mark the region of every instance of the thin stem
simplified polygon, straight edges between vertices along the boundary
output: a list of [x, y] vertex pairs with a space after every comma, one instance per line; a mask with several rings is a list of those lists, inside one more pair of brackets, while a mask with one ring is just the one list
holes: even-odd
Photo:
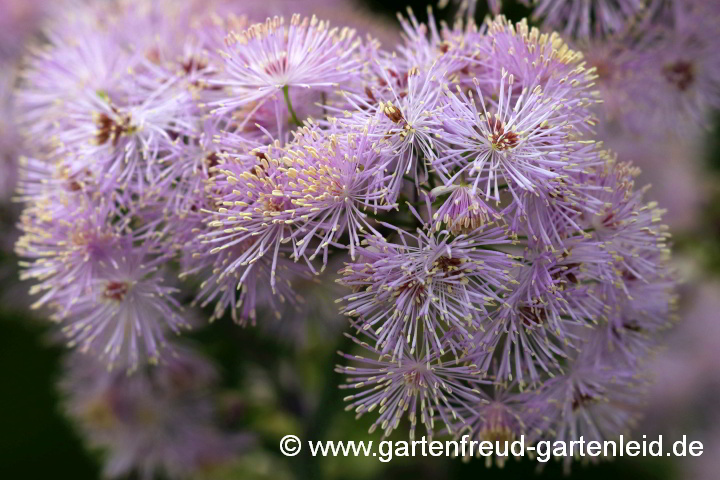
[[302, 122], [299, 121], [295, 112], [293, 108], [291, 100], [289, 94], [289, 86], [285, 85], [283, 88], [284, 99], [286, 104], [292, 120], [298, 127], [302, 127]]
[[416, 190], [418, 188], [430, 193], [430, 189], [424, 185], [418, 184], [415, 179], [408, 175], [403, 175], [403, 179], [408, 181], [412, 183], [416, 186]]

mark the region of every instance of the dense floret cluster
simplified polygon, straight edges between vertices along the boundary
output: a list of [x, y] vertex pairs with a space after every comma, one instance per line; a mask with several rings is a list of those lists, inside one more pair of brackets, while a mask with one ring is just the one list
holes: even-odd
[[[662, 211], [635, 182], [639, 170], [594, 140], [604, 104], [598, 81], [606, 74], [557, 34], [498, 16], [480, 25], [468, 18], [451, 25], [417, 21], [412, 12], [400, 19], [405, 38], [393, 51], [384, 50], [378, 41], [313, 16], [244, 17], [223, 1], [203, 9], [166, 2], [133, 1], [115, 3], [111, 13], [89, 6], [57, 25], [28, 60], [17, 97], [23, 131], [33, 142], [32, 154], [23, 159], [18, 196], [25, 204], [17, 250], [37, 303], [60, 326], [69, 346], [88, 354], [75, 357], [66, 388], [72, 407], [96, 445], [117, 452], [148, 445], [147, 450], [112, 456], [107, 473], [173, 471], [203, 455], [228, 455], [237, 442], [210, 426], [209, 408], [193, 394], [208, 367], [170, 338], [208, 318], [256, 326], [274, 315], [282, 322], [296, 322], [306, 300], [299, 293], [307, 281], [331, 282], [326, 268], [338, 270], [343, 293], [337, 304], [349, 321], [354, 348], [341, 354], [348, 408], [374, 419], [372, 427], [388, 435], [407, 421], [411, 438], [419, 428], [428, 435], [470, 435], [478, 439], [609, 439], [629, 428], [637, 416], [644, 363], [672, 319], [674, 281]], [[565, 29], [588, 33], [590, 16], [602, 32], [621, 30], [620, 18], [639, 9], [638, 1], [596, 2], [590, 14], [569, 2], [538, 2], [536, 14], [553, 23], [562, 15], [576, 19]], [[668, 92], [664, 109], [697, 113], [697, 98], [684, 99], [691, 86], [681, 58], [686, 49], [645, 38], [648, 54], [676, 59], [663, 71], [684, 97]], [[118, 419], [117, 402], [150, 409], [150, 427], [134, 415]], [[99, 408], [114, 421], [113, 434], [88, 420], [88, 410]], [[165, 428], [190, 415], [194, 420], [179, 431]], [[714, 101], [720, 98], [714, 89], [696, 85]], [[154, 451], [163, 442], [179, 448]]]

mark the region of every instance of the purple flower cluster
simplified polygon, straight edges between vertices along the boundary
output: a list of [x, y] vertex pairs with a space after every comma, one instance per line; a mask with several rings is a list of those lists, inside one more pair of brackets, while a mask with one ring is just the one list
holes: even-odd
[[622, 31], [631, 20], [640, 14], [646, 7], [646, 0], [521, 0], [524, 4], [533, 6], [533, 18], [542, 19], [545, 25], [551, 28], [559, 28], [567, 35], [575, 35], [586, 37], [593, 35], [603, 35]]
[[710, 126], [709, 114], [720, 106], [720, 55], [716, 47], [720, 37], [720, 9], [717, 2], [698, 0], [593, 0], [587, 1], [565, 0], [561, 1], [534, 1], [535, 16], [544, 19], [544, 25], [551, 28], [565, 25], [565, 32], [581, 50], [585, 51], [588, 65], [594, 67], [603, 104], [597, 111], [600, 120], [598, 132], [599, 137], [610, 142], [622, 131], [630, 131], [633, 136], [649, 137], [654, 141], [665, 138], [682, 139], [695, 136]]
[[[229, 315], [241, 325], [261, 323], [272, 313], [283, 322], [295, 322], [285, 307], [302, 309], [301, 285], [344, 259], [338, 282], [347, 288], [337, 303], [350, 321], [357, 350], [344, 353], [348, 409], [375, 417], [371, 431], [380, 428], [386, 437], [407, 419], [413, 436], [419, 419], [427, 435], [469, 433], [477, 439], [610, 438], [632, 426], [644, 362], [671, 321], [674, 298], [666, 228], [661, 224], [662, 211], [633, 185], [638, 171], [593, 140], [599, 106], [598, 71], [558, 35], [498, 16], [480, 27], [470, 20], [449, 25], [401, 17], [405, 40], [391, 53], [377, 41], [311, 16], [245, 18], [223, 2], [212, 2], [218, 14], [203, 14], [179, 3], [133, 1], [83, 9], [48, 33], [49, 45], [30, 56], [17, 99], [24, 131], [35, 144], [33, 156], [23, 159], [18, 197], [25, 202], [17, 251], [23, 258], [23, 278], [33, 279], [38, 308], [46, 308], [72, 346], [93, 358], [81, 358], [66, 392], [85, 391], [71, 402], [94, 443], [114, 451], [164, 442], [157, 435], [174, 435], [179, 451], [157, 452], [150, 446], [110, 460], [109, 474], [116, 475], [135, 467], [145, 474], [199, 459], [214, 444], [229, 448], [189, 404], [164, 406], [177, 384], [152, 395], [154, 384], [187, 380], [172, 371], [187, 353], [167, 338], [190, 327], [200, 308], [212, 307], [211, 321]], [[615, 31], [617, 15], [635, 2], [599, 2], [594, 14]], [[104, 364], [111, 373], [92, 376], [93, 389], [74, 387], [85, 379], [83, 361]], [[168, 429], [175, 415], [190, 415], [199, 422], [186, 432]], [[107, 434], [94, 409], [120, 423], [123, 435]], [[136, 408], [157, 413], [150, 424], [134, 428]], [[160, 364], [148, 373], [146, 363]]]
[[218, 388], [218, 375], [211, 363], [191, 350], [181, 349], [181, 355], [153, 368], [128, 376], [123, 372], [105, 372], [103, 365], [73, 353], [66, 361], [66, 373], [60, 384], [60, 391], [66, 398], [65, 408], [69, 417], [73, 419], [91, 447], [102, 451], [105, 457], [103, 474], [109, 478], [123, 477], [137, 471], [138, 478], [149, 479], [162, 475], [172, 478], [190, 478], [192, 474], [201, 475], [220, 469], [236, 455], [247, 449], [253, 442], [247, 435], [231, 433], [221, 427], [213, 395]]

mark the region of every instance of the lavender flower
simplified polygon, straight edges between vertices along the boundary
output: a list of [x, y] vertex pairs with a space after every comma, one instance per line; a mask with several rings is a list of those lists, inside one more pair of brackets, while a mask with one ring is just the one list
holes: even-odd
[[520, 93], [526, 88], [531, 92], [539, 85], [545, 96], [556, 99], [563, 99], [563, 109], [574, 119], [573, 124], [581, 131], [586, 131], [594, 124], [592, 108], [600, 102], [599, 95], [594, 86], [596, 75], [586, 63], [582, 52], [571, 48], [557, 32], [543, 33], [537, 28], [529, 26], [526, 20], [515, 23], [510, 22], [503, 16], [498, 16], [493, 21], [488, 23], [488, 31], [484, 41], [477, 42], [474, 54], [468, 58], [483, 91], [487, 97], [499, 96], [503, 69], [515, 78], [515, 93]]
[[89, 282], [89, 292], [75, 301], [67, 311], [62, 311], [55, 315], [55, 320], [64, 322], [63, 333], [68, 337], [70, 347], [77, 346], [84, 352], [89, 352], [101, 358], [111, 368], [118, 367], [133, 370], [142, 362], [158, 363], [166, 344], [164, 339], [167, 330], [177, 333], [190, 327], [180, 314], [182, 308], [172, 296], [178, 290], [162, 284], [159, 267], [166, 260], [161, 256], [149, 259], [146, 251], [135, 251], [125, 248], [113, 255], [116, 265], [105, 268]]
[[[451, 27], [443, 22], [438, 25], [431, 7], [427, 9], [428, 22], [425, 24], [418, 21], [411, 8], [407, 7], [407, 19], [398, 13], [398, 18], [403, 30], [403, 42], [396, 46], [397, 53], [393, 56], [382, 55], [382, 65], [396, 83], [401, 84], [405, 73], [414, 69], [429, 70], [436, 62], [444, 65], [446, 71], [456, 73], [461, 78], [468, 74], [467, 70], [470, 63], [466, 57], [472, 57], [474, 44], [483, 41], [482, 33], [471, 17], [464, 21], [458, 20]], [[380, 86], [384, 85], [382, 79], [378, 79]]]
[[[457, 439], [467, 435], [477, 442], [489, 441], [494, 444], [499, 441], [501, 446], [506, 442], [512, 442], [518, 440], [523, 436], [528, 437], [527, 444], [532, 443], [540, 430], [536, 427], [542, 420], [537, 416], [537, 412], [527, 410], [530, 395], [514, 392], [515, 385], [506, 386], [501, 384], [495, 384], [491, 395], [484, 394], [476, 404], [469, 404], [469, 408], [463, 406], [459, 407], [458, 420], [451, 431]], [[507, 451], [501, 456], [500, 452], [495, 452], [495, 461], [501, 468], [509, 455]], [[486, 457], [487, 465], [491, 465], [492, 457]], [[475, 452], [476, 456], [480, 457], [480, 452]]]
[[[280, 164], [278, 159], [264, 155], [259, 164], [248, 171], [239, 163], [225, 163], [218, 167], [218, 174], [213, 177], [214, 187], [219, 192], [218, 203], [223, 206], [216, 212], [211, 212], [215, 219], [207, 224], [214, 229], [202, 236], [203, 241], [213, 246], [209, 253], [214, 254], [237, 245], [244, 245], [242, 252], [236, 259], [237, 265], [246, 266], [262, 258], [268, 251], [272, 259], [271, 274], [271, 285], [275, 284], [275, 269], [280, 255], [288, 253], [293, 257], [298, 250], [298, 241], [292, 235], [293, 206], [285, 191], [291, 189], [292, 178], [286, 175], [278, 175]], [[292, 251], [284, 246], [287, 242], [292, 242]]]
[[502, 218], [493, 208], [484, 202], [482, 194], [475, 191], [469, 186], [453, 185], [449, 187], [436, 187], [431, 193], [438, 195], [451, 192], [444, 202], [432, 216], [435, 221], [435, 229], [439, 231], [444, 228], [454, 234], [468, 234], [491, 222], [491, 220], [498, 220]]
[[445, 105], [441, 101], [443, 78], [442, 66], [433, 65], [427, 72], [421, 72], [416, 68], [409, 70], [397, 89], [392, 85], [396, 83], [382, 66], [378, 75], [385, 87], [376, 91], [370, 86], [366, 87], [364, 97], [359, 95], [349, 98], [349, 102], [356, 111], [346, 122], [351, 129], [358, 129], [372, 122], [374, 126], [372, 133], [375, 141], [386, 145], [397, 160], [386, 166], [393, 173], [388, 186], [389, 198], [394, 199], [399, 192], [405, 175], [415, 178], [417, 184], [427, 177], [427, 165], [436, 155], [435, 150], [443, 145], [441, 119]]
[[337, 367], [335, 371], [348, 375], [347, 382], [340, 388], [360, 390], [344, 398], [350, 403], [345, 410], [355, 410], [358, 418], [377, 409], [378, 417], [370, 428], [370, 434], [378, 428], [383, 429], [383, 438], [387, 437], [399, 426], [403, 416], [407, 415], [410, 425], [410, 438], [413, 439], [418, 419], [431, 438], [435, 429], [435, 411], [448, 427], [453, 420], [458, 418], [458, 408], [452, 405], [473, 405], [481, 401], [479, 386], [482, 382], [472, 366], [459, 366], [451, 362], [444, 362], [435, 356], [428, 357], [420, 352], [413, 354], [407, 351], [399, 357], [380, 354], [365, 342], [353, 338], [354, 342], [370, 352], [371, 358], [339, 352], [343, 357], [357, 363], [357, 366]]
[[188, 348], [179, 348], [183, 354], [149, 370], [143, 370], [130, 377], [123, 372], [107, 373], [102, 366], [76, 354], [66, 362], [67, 371], [59, 384], [64, 397], [64, 405], [68, 416], [77, 422], [89, 445], [102, 451], [105, 477], [119, 478], [135, 472], [140, 478], [149, 479], [161, 474], [174, 478], [188, 478], [219, 467], [247, 448], [251, 444], [249, 436], [223, 431], [214, 419], [216, 412], [211, 395], [217, 390], [218, 373], [210, 362]]
[[[108, 220], [111, 211], [107, 203], [103, 202], [96, 206], [89, 206], [87, 198], [78, 195], [71, 199], [78, 204], [76, 208], [52, 212], [41, 203], [27, 209], [20, 218], [20, 226], [24, 233], [15, 246], [17, 254], [27, 259], [35, 259], [31, 264], [28, 260], [21, 265], [25, 268], [20, 275], [22, 280], [35, 279], [38, 283], [31, 288], [31, 294], [42, 293], [42, 297], [34, 303], [34, 309], [49, 303], [62, 312], [67, 312], [72, 304], [90, 292], [92, 282], [97, 278], [101, 269], [118, 265], [114, 256], [123, 242], [121, 234], [123, 227], [122, 221], [114, 225]], [[51, 199], [57, 201], [57, 196]]]
[[560, 360], [566, 358], [565, 348], [579, 348], [573, 326], [590, 326], [602, 317], [604, 305], [597, 285], [611, 284], [615, 279], [609, 265], [611, 258], [600, 243], [586, 240], [567, 240], [564, 252], [546, 252], [544, 248], [528, 249], [525, 253], [522, 266], [515, 272], [516, 284], [503, 300], [501, 308], [493, 312], [474, 356], [476, 362], [485, 372], [489, 369], [493, 356], [487, 352], [503, 351], [495, 373], [500, 381], [516, 378], [523, 387], [528, 375], [531, 383], [536, 384], [540, 378], [540, 372], [553, 373], [562, 370]]
[[225, 54], [227, 79], [213, 80], [210, 84], [231, 88], [230, 98], [210, 104], [219, 112], [227, 112], [253, 102], [260, 105], [272, 97], [287, 92], [290, 87], [312, 88], [325, 91], [351, 79], [352, 75], [361, 67], [354, 53], [360, 42], [354, 39], [354, 31], [347, 29], [330, 29], [327, 23], [316, 18], [303, 18], [299, 15], [294, 15], [286, 26], [283, 17], [276, 17], [264, 23], [253, 25], [241, 33], [231, 33], [226, 40], [228, 46]]
[[371, 225], [367, 218], [369, 213], [376, 215], [393, 207], [389, 202], [388, 187], [383, 183], [385, 179], [383, 158], [373, 146], [374, 128], [372, 132], [366, 129], [357, 135], [350, 133], [340, 137], [333, 133], [303, 128], [296, 136], [283, 160], [286, 166], [279, 169], [280, 173], [292, 179], [289, 185], [292, 190], [285, 193], [293, 205], [293, 214], [298, 217], [294, 222], [299, 230], [292, 235], [302, 237], [297, 243], [299, 247], [296, 256], [303, 256], [314, 235], [320, 241], [310, 256], [311, 261], [318, 253], [323, 252], [323, 264], [327, 263], [328, 248], [331, 243], [336, 244], [342, 234], [348, 232], [350, 257], [355, 258], [355, 249], [360, 243], [360, 235], [367, 231], [380, 235]]
[[360, 250], [360, 261], [346, 265], [341, 282], [357, 292], [344, 298], [349, 303], [343, 310], [349, 316], [358, 317], [363, 329], [374, 328], [380, 352], [384, 354], [390, 352], [395, 356], [402, 356], [406, 349], [412, 354], [418, 351], [445, 353], [441, 339], [442, 333], [450, 329], [461, 338], [472, 338], [490, 307], [500, 301], [501, 294], [510, 280], [509, 271], [514, 264], [509, 255], [494, 249], [511, 243], [503, 228], [490, 225], [456, 237], [445, 231], [435, 232], [429, 229], [414, 235], [387, 224], [399, 235], [399, 243], [391, 243], [382, 238], [367, 237], [367, 247]]
[[534, 11], [533, 16], [537, 19], [542, 19], [549, 28], [556, 28], [564, 26], [563, 33], [567, 35], [576, 35], [582, 37], [588, 37], [592, 35], [604, 35], [622, 31], [632, 19], [642, 11], [645, 5], [643, 0], [562, 0], [558, 1], [546, 0], [533, 0]]
[[639, 170], [631, 164], [612, 162], [607, 165], [606, 170], [598, 172], [592, 183], [601, 189], [596, 193], [596, 198], [604, 203], [604, 209], [586, 220], [588, 229], [592, 229], [593, 236], [606, 243], [608, 252], [612, 254], [617, 269], [623, 280], [632, 281], [638, 279], [649, 282], [662, 276], [669, 252], [667, 245], [669, 234], [666, 226], [660, 223], [665, 210], [658, 208], [655, 202], [645, 204], [643, 200], [647, 188], [634, 192], [634, 178], [639, 174]]
[[[460, 90], [457, 95], [448, 92], [449, 110], [444, 124], [450, 133], [445, 135], [445, 141], [454, 146], [447, 149], [434, 163], [438, 170], [449, 177], [445, 183], [452, 183], [459, 179], [468, 178], [472, 185], [472, 193], [479, 191], [488, 199], [500, 200], [500, 187], [508, 188], [514, 199], [518, 199], [522, 191], [534, 192], [539, 189], [550, 190], [552, 181], [563, 178], [567, 171], [583, 171], [594, 159], [588, 158], [581, 149], [576, 148], [567, 131], [569, 121], [568, 117], [558, 112], [562, 107], [561, 101], [543, 96], [542, 89], [538, 86], [529, 91], [524, 89], [515, 102], [510, 99], [515, 77], [503, 71], [498, 102], [493, 113], [488, 112], [483, 95], [476, 80], [476, 91], [482, 110], [478, 110], [473, 96], [468, 97]], [[450, 176], [455, 167], [460, 167]]]
[[[635, 370], [625, 367], [617, 367], [607, 363], [600, 365], [583, 363], [581, 359], [568, 374], [548, 380], [533, 402], [547, 421], [542, 427], [543, 431], [554, 431], [552, 439], [567, 442], [578, 440], [582, 437], [586, 442], [593, 441], [601, 442], [617, 438], [621, 434], [628, 434], [639, 418], [643, 400], [642, 393], [647, 382]], [[573, 457], [566, 456], [563, 461], [567, 470]], [[597, 461], [597, 457], [590, 460]]]
[[[303, 328], [330, 294], [324, 270], [343, 264], [336, 283], [353, 290], [338, 301], [366, 355], [340, 354], [351, 363], [336, 370], [347, 375], [348, 407], [360, 416], [378, 411], [370, 431], [380, 428], [387, 438], [407, 415], [412, 439], [419, 421], [430, 436], [443, 432], [480, 439], [610, 438], [632, 424], [639, 373], [673, 317], [675, 274], [669, 264], [669, 234], [661, 222], [663, 211], [634, 185], [638, 171], [595, 141], [595, 131], [610, 132], [609, 118], [620, 124], [670, 110], [702, 122], [715, 99], [712, 28], [693, 36], [683, 15], [669, 15], [663, 5], [653, 3], [647, 36], [626, 28], [619, 14], [638, 14], [638, 2], [539, 2], [536, 12], [550, 23], [570, 17], [567, 30], [592, 39], [590, 61], [559, 36], [499, 16], [478, 27], [470, 17], [439, 26], [430, 10], [425, 25], [412, 14], [399, 18], [404, 38], [395, 52], [384, 51], [376, 40], [359, 41], [351, 28], [333, 28], [314, 17], [256, 17], [287, 5], [262, 5], [241, 10], [222, 0], [205, 4], [131, 0], [114, 4], [112, 16], [99, 7], [84, 8], [48, 29], [46, 48], [32, 50], [17, 95], [21, 133], [35, 143], [23, 159], [17, 198], [25, 204], [16, 251], [23, 257], [22, 276], [74, 347], [92, 357], [73, 360], [66, 389], [71, 412], [92, 444], [107, 450], [109, 475], [194, 475], [207, 459], [222, 461], [235, 452], [236, 439], [212, 425], [212, 406], [197, 391], [214, 388], [214, 373], [185, 348], [174, 349], [166, 338], [189, 327], [184, 301], [207, 312], [211, 322], [227, 315], [240, 325], [269, 325], [263, 318], [274, 314], [271, 333], [294, 345], [305, 337]], [[613, 59], [617, 46], [594, 35], [622, 31], [638, 50]], [[669, 85], [684, 94], [666, 95], [657, 109], [633, 108]], [[603, 107], [603, 97], [622, 90], [634, 104]], [[662, 57], [672, 62], [657, 76]], [[149, 412], [148, 422], [140, 422], [140, 410]], [[177, 272], [184, 283], [169, 280]]]
[[[228, 307], [235, 323], [244, 324], [250, 322], [255, 325], [258, 307], [269, 307], [276, 316], [280, 317], [280, 305], [287, 302], [295, 305], [303, 301], [293, 290], [292, 283], [294, 277], [303, 278], [308, 276], [307, 271], [285, 257], [278, 257], [274, 264], [271, 259], [266, 257], [245, 265], [238, 261], [253, 244], [249, 241], [209, 255], [206, 248], [200, 247], [200, 251], [196, 252], [182, 276], [196, 275], [206, 279], [200, 284], [198, 293], [194, 303], [204, 307], [215, 301], [214, 314], [208, 319], [212, 321], [223, 316]], [[276, 282], [274, 274], [277, 270], [281, 272], [280, 280]]]
[[[388, 210], [391, 206], [386, 199], [386, 187], [381, 185], [383, 163], [378, 164], [378, 156], [370, 145], [370, 137], [367, 132], [338, 138], [318, 130], [303, 129], [296, 137], [294, 142], [279, 151], [282, 158], [269, 149], [267, 154], [259, 152], [263, 168], [254, 167], [255, 174], [245, 171], [241, 161], [223, 164], [217, 168], [221, 173], [217, 180], [220, 192], [229, 191], [222, 200], [224, 206], [208, 226], [223, 229], [203, 234], [204, 242], [211, 246], [223, 241], [221, 246], [213, 247], [210, 253], [217, 254], [228, 248], [233, 249], [234, 255], [224, 260], [223, 272], [218, 280], [240, 268], [244, 272], [236, 278], [239, 287], [246, 280], [255, 262], [266, 263], [265, 255], [269, 252], [270, 261], [266, 264], [270, 277], [270, 285], [275, 289], [276, 281], [275, 272], [284, 253], [295, 259], [306, 257], [308, 247], [314, 248], [309, 256], [310, 261], [321, 252], [324, 265], [327, 261], [328, 249], [347, 230], [351, 257], [360, 242], [360, 233], [374, 230], [368, 222], [366, 211]], [[292, 250], [287, 250], [282, 244], [292, 243]], [[244, 196], [240, 185], [245, 185], [247, 189]], [[233, 176], [235, 171], [242, 172], [238, 177]]]
[[[720, 56], [715, 47], [720, 36], [716, 21], [720, 18], [720, 13], [710, 13], [704, 16], [699, 12], [693, 18], [691, 26], [684, 24], [671, 30], [665, 29], [649, 33], [642, 46], [643, 54], [635, 65], [640, 80], [630, 85], [630, 91], [640, 108], [638, 114], [629, 116], [633, 126], [651, 135], [663, 135], [667, 133], [681, 137], [685, 136], [694, 129], [707, 127], [709, 110], [720, 106]], [[653, 125], [653, 129], [648, 131], [647, 125]]]

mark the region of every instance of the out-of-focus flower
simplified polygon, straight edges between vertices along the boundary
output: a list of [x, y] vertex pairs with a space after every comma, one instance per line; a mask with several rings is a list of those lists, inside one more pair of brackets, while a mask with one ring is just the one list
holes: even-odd
[[[580, 360], [567, 374], [550, 379], [529, 403], [530, 408], [539, 410], [552, 427], [548, 431], [548, 424], [540, 427], [544, 432], [553, 431], [552, 436], [546, 437], [554, 441], [570, 442], [582, 439], [587, 442], [596, 441], [602, 443], [607, 440], [615, 439], [621, 434], [628, 434], [640, 418], [645, 396], [641, 394], [646, 388], [647, 381], [636, 371], [624, 366], [615, 366], [611, 364], [595, 365], [586, 365]], [[569, 467], [572, 457], [568, 455], [563, 458], [565, 466]], [[589, 457], [589, 461], [597, 461], [597, 457]]]
[[[562, 29], [566, 35], [586, 37], [593, 35], [605, 35], [620, 32], [642, 12], [644, 7], [644, 0], [532, 0], [534, 18], [541, 19], [550, 28]], [[530, 0], [524, 0], [525, 4], [530, 4]]]
[[217, 372], [209, 361], [186, 348], [181, 348], [182, 355], [171, 358], [159, 365], [128, 376], [123, 372], [108, 373], [102, 366], [74, 353], [66, 363], [66, 371], [59, 384], [66, 413], [77, 423], [89, 446], [102, 452], [104, 476], [118, 478], [134, 473], [147, 480], [161, 474], [173, 479], [191, 478], [220, 467], [251, 446], [251, 439], [248, 435], [224, 431], [215, 419], [216, 407], [212, 396], [217, 390]]
[[714, 47], [720, 38], [719, 12], [704, 2], [676, 2], [682, 5], [674, 14], [659, 18], [649, 14], [646, 21], [618, 35], [603, 39], [582, 40], [577, 43], [587, 52], [586, 58], [595, 73], [603, 102], [596, 110], [603, 121], [600, 125], [604, 130], [630, 130], [635, 134], [655, 141], [672, 137], [682, 142], [707, 129], [710, 122], [709, 113], [720, 104], [720, 56]]
[[[108, 218], [110, 210], [106, 202], [102, 202], [96, 207], [87, 205], [88, 199], [79, 196], [72, 199], [77, 204], [65, 211], [53, 211], [40, 203], [33, 209], [26, 210], [21, 217], [20, 225], [24, 235], [17, 241], [16, 250], [18, 255], [28, 260], [23, 263], [22, 280], [33, 279], [39, 282], [31, 290], [31, 294], [42, 293], [42, 297], [35, 302], [36, 308], [49, 303], [62, 312], [66, 312], [71, 305], [90, 291], [90, 285], [97, 277], [102, 269], [116, 265], [117, 259], [113, 258], [122, 242], [121, 238], [122, 222], [113, 225]], [[53, 197], [52, 201], [58, 201], [58, 197]]]
[[354, 31], [347, 29], [331, 29], [325, 21], [294, 15], [286, 26], [283, 16], [267, 20], [264, 24], [254, 24], [241, 33], [231, 33], [226, 42], [225, 63], [226, 79], [211, 81], [211, 84], [230, 89], [230, 95], [222, 101], [210, 103], [219, 113], [230, 111], [254, 102], [260, 105], [272, 96], [288, 95], [286, 88], [311, 88], [319, 91], [328, 91], [349, 80], [359, 70], [360, 64], [354, 55], [360, 41], [354, 38]]
[[29, 2], [22, 0], [5, 0], [0, 3], [0, 61], [4, 63], [17, 61], [29, 40], [37, 33], [40, 23], [53, 7], [48, 2], [40, 1]]
[[[667, 428], [673, 428], [691, 423], [696, 410], [696, 402], [703, 402], [705, 393], [714, 389], [720, 382], [716, 367], [717, 355], [713, 346], [718, 335], [716, 313], [720, 305], [720, 285], [715, 280], [704, 280], [699, 287], [687, 292], [682, 300], [678, 314], [683, 320], [666, 340], [665, 348], [657, 354], [649, 366], [650, 373], [656, 379], [672, 377], [678, 380], [671, 385], [663, 385], [659, 382], [652, 385], [648, 406], [648, 417], [644, 423], [650, 433], [660, 433]], [[658, 419], [670, 419], [667, 423]], [[700, 276], [705, 273], [697, 272]]]
[[[457, 6], [456, 16], [462, 16], [464, 15], [471, 19], [475, 17], [478, 0], [438, 0], [438, 7], [442, 9], [447, 7], [447, 5], [451, 2]], [[502, 6], [502, 0], [488, 0], [489, 6], [493, 14], [499, 14]]]
[[[226, 249], [208, 254], [209, 247], [205, 244], [189, 243], [190, 248], [198, 248], [182, 276], [196, 275], [204, 279], [200, 286], [199, 291], [194, 303], [204, 307], [214, 302], [214, 313], [208, 320], [212, 321], [223, 316], [226, 310], [230, 309], [231, 316], [236, 323], [243, 324], [249, 322], [254, 325], [257, 318], [257, 311], [259, 307], [269, 308], [276, 317], [280, 316], [281, 306], [287, 302], [291, 305], [297, 305], [301, 300], [293, 290], [289, 277], [296, 275], [300, 277], [307, 277], [307, 273], [302, 267], [284, 256], [272, 257], [262, 257], [253, 261], [244, 261], [246, 251], [253, 245], [251, 240]], [[279, 279], [275, 278], [279, 271]]]
[[[610, 131], [599, 132], [605, 145], [617, 153], [618, 157], [632, 161], [640, 170], [635, 183], [652, 185], [648, 195], [658, 199], [664, 199], [662, 205], [666, 212], [662, 218], [675, 234], [692, 230], [701, 220], [701, 212], [706, 192], [702, 176], [702, 163], [693, 160], [704, 156], [702, 136], [694, 136], [685, 139], [667, 138], [663, 140], [652, 138], [639, 138], [636, 134], [614, 131], [611, 126]], [[662, 168], [658, 168], [658, 163], [662, 164]]]
[[148, 247], [137, 249], [125, 247], [111, 253], [109, 265], [100, 264], [101, 270], [88, 281], [88, 290], [71, 304], [68, 309], [59, 311], [53, 318], [63, 322], [63, 332], [68, 336], [70, 346], [77, 346], [80, 350], [99, 356], [112, 368], [117, 367], [133, 370], [141, 363], [157, 363], [164, 352], [166, 346], [165, 335], [168, 330], [177, 333], [190, 326], [181, 313], [182, 307], [172, 296], [178, 289], [163, 284], [160, 268], [166, 261], [166, 257], [148, 255]]
[[658, 39], [650, 39], [637, 75], [641, 81], [634, 83], [631, 91], [637, 105], [641, 107], [635, 120], [647, 134], [659, 136], [666, 132], [681, 138], [692, 134], [694, 128], [709, 128], [709, 115], [713, 108], [720, 108], [720, 55], [716, 48], [720, 35], [720, 29], [717, 25], [720, 14], [715, 14], [712, 19], [697, 17], [698, 23], [666, 31], [661, 31]]
[[[395, 88], [401, 87], [406, 84], [408, 73], [417, 69], [425, 73], [437, 63], [441, 68], [435, 69], [436, 72], [445, 73], [454, 80], [464, 83], [469, 72], [468, 68], [470, 61], [468, 57], [472, 57], [479, 43], [483, 43], [486, 39], [484, 35], [484, 27], [478, 27], [470, 17], [464, 21], [457, 21], [451, 25], [436, 20], [432, 9], [428, 7], [427, 13], [428, 19], [427, 24], [419, 22], [412, 10], [408, 6], [407, 17], [397, 16], [403, 30], [403, 41], [396, 46], [396, 55], [388, 56], [386, 52], [379, 52], [381, 56], [381, 65], [393, 79]], [[387, 86], [379, 77], [378, 82], [381, 87]]]
[[[543, 420], [537, 412], [528, 408], [528, 400], [532, 394], [515, 393], [512, 388], [506, 389], [498, 384], [490, 395], [483, 395], [477, 403], [471, 404], [470, 408], [459, 406], [458, 420], [447, 430], [457, 438], [462, 439], [467, 433], [471, 439], [479, 442], [488, 441], [493, 443], [498, 442], [512, 442], [526, 436], [528, 444], [532, 443], [541, 430], [536, 426]], [[508, 450], [502, 456], [500, 452], [494, 452], [496, 461], [501, 467], [509, 456]], [[494, 457], [486, 457], [486, 464], [490, 464]], [[475, 452], [476, 457], [480, 457], [480, 452]]]
[[14, 122], [15, 109], [12, 94], [16, 77], [13, 66], [0, 63], [0, 170], [2, 174], [0, 181], [0, 204], [8, 202], [13, 192], [17, 178], [17, 171], [16, 158], [20, 151], [21, 137]]

